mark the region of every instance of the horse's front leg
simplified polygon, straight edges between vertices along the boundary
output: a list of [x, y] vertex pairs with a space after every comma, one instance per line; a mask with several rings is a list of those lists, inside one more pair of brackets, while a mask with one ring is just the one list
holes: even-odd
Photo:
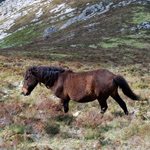
[[66, 114], [69, 110], [69, 101], [67, 100], [60, 99], [59, 104], [60, 107], [64, 106], [62, 107], [64, 107], [64, 111]]

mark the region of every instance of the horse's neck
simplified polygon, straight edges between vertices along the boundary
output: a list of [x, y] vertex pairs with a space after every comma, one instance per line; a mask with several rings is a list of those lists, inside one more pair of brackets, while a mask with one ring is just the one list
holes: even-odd
[[50, 87], [51, 90], [58, 98], [59, 96], [63, 91], [62, 92], [63, 86], [63, 81], [64, 83], [63, 76], [59, 76], [58, 78], [53, 85], [53, 86]]
[[[42, 83], [48, 88], [50, 88], [54, 86], [57, 81], [59, 77], [59, 75], [57, 75], [54, 73], [52, 76], [48, 76], [48, 79], [47, 77], [45, 78], [46, 75], [41, 77], [40, 75], [38, 78], [38, 80]], [[55, 77], [54, 78], [55, 75], [57, 76]]]
[[40, 85], [41, 85], [41, 83], [45, 84], [44, 80], [43, 76], [42, 78], [39, 74], [36, 74], [37, 79]]

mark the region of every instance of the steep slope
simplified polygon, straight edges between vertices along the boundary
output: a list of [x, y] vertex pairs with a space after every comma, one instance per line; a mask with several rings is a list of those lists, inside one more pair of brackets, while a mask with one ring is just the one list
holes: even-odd
[[[73, 1], [59, 1], [47, 0], [49, 1], [41, 0], [36, 1], [32, 0], [25, 1], [23, 0], [16, 0], [12, 2], [7, 0], [1, 3], [0, 10], [0, 22], [1, 44], [0, 48], [14, 46], [25, 45], [28, 43], [34, 42], [36, 40], [43, 40], [44, 31], [49, 27], [54, 27], [58, 32], [54, 34], [51, 40], [56, 42], [55, 37], [60, 41], [64, 39], [68, 39], [70, 37], [74, 40], [79, 40], [74, 37], [82, 37], [83, 33], [87, 38], [90, 30], [97, 40], [96, 35], [105, 36], [106, 33], [110, 35], [112, 32], [111, 30], [113, 29], [114, 34], [121, 34], [120, 30], [125, 27], [128, 29], [135, 26], [139, 23], [144, 21], [148, 21], [148, 9], [145, 8], [149, 6], [148, 1], [138, 1], [133, 0], [127, 1], [114, 1], [110, 2], [90, 1], [81, 1], [79, 2], [75, 0]], [[140, 19], [135, 23], [133, 19], [138, 15], [140, 10], [142, 10], [144, 18], [140, 17]], [[104, 32], [105, 29], [108, 32]], [[7, 38], [3, 38], [7, 36]]]
[[[113, 1], [109, 2], [93, 1], [60, 1], [38, 1], [22, 9], [32, 11], [28, 14], [15, 20], [16, 23], [7, 30], [5, 32], [11, 35], [1, 40], [0, 48], [6, 48], [0, 50], [0, 54], [31, 56], [37, 58], [42, 58], [52, 60], [58, 59], [61, 60], [92, 61], [96, 62], [107, 63], [110, 65], [117, 65], [119, 61], [120, 65], [127, 65], [137, 62], [147, 66], [149, 65], [149, 54], [150, 45], [149, 41], [150, 37], [150, 17], [149, 19], [150, 7], [148, 1], [137, 1], [133, 0], [127, 1]], [[43, 37], [45, 31], [52, 34]], [[126, 64], [124, 64], [124, 60], [121, 59], [123, 55], [123, 59], [127, 59]]]

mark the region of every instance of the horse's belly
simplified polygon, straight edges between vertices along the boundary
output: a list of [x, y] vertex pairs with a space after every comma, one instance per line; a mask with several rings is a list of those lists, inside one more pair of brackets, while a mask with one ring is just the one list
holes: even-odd
[[77, 98], [72, 98], [71, 100], [81, 103], [84, 103], [94, 101], [96, 98], [95, 97], [90, 95], [91, 96], [78, 97], [79, 98], [75, 97]]

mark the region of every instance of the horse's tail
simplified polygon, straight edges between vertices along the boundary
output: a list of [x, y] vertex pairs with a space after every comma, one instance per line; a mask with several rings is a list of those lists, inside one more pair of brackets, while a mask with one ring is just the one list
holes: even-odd
[[133, 92], [127, 82], [122, 76], [118, 75], [114, 77], [114, 80], [116, 83], [122, 90], [125, 95], [134, 100], [138, 100], [141, 98]]

